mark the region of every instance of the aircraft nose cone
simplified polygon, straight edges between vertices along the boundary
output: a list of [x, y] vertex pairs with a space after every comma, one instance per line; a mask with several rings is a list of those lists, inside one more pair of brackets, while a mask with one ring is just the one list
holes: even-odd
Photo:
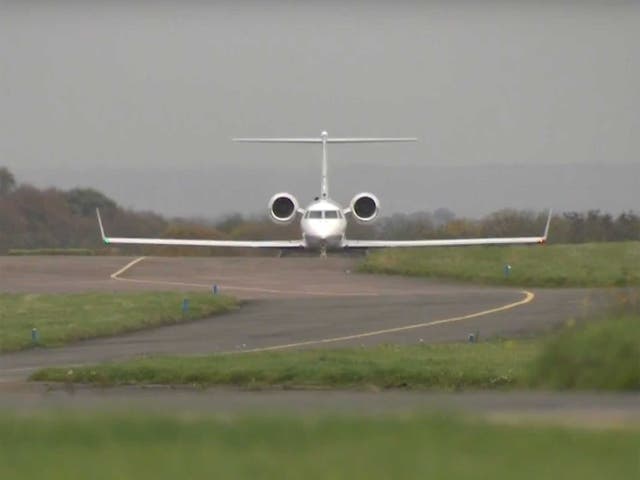
[[314, 229], [312, 235], [319, 240], [325, 240], [328, 238], [329, 234], [325, 229]]

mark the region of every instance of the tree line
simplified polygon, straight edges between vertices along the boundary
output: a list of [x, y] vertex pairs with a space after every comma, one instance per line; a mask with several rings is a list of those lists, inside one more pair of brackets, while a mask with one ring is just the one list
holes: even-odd
[[[373, 228], [372, 234], [379, 238], [407, 239], [414, 238], [459, 238], [517, 236], [536, 236], [542, 234], [549, 213], [524, 210], [503, 209], [479, 219], [458, 218], [451, 212], [447, 211], [447, 215], [437, 215], [430, 212], [421, 212], [410, 214], [396, 214], [383, 218]], [[640, 215], [632, 211], [623, 212], [615, 216], [598, 210], [590, 210], [586, 212], [567, 212], [554, 214], [551, 221], [549, 239], [549, 243], [579, 243], [640, 240]]]
[[[27, 184], [19, 184], [8, 169], [0, 166], [0, 254], [12, 249], [49, 248], [103, 248], [98, 233], [94, 209], [99, 208], [109, 231], [128, 236], [159, 236], [165, 238], [242, 239], [294, 239], [300, 235], [296, 222], [285, 227], [273, 224], [265, 217], [232, 214], [218, 220], [173, 218], [167, 218], [152, 212], [141, 212], [123, 208], [99, 191], [89, 188], [76, 188], [69, 190], [50, 188], [41, 189]], [[496, 212], [479, 219], [458, 218], [451, 210], [442, 208], [431, 212], [387, 215], [371, 225], [361, 225], [351, 222], [347, 234], [353, 238], [402, 239], [537, 235], [541, 233], [546, 220], [546, 213], [507, 209]], [[571, 243], [640, 240], [640, 216], [632, 210], [616, 215], [594, 210], [586, 212], [567, 212], [553, 215], [549, 243]], [[125, 247], [121, 252], [152, 254], [256, 254], [252, 252], [217, 248], [199, 249], [183, 247]]]

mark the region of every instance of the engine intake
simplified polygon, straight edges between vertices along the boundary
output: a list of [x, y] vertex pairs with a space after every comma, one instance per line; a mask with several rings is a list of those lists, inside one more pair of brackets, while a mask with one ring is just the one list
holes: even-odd
[[278, 193], [271, 198], [269, 202], [269, 215], [272, 221], [276, 223], [285, 224], [291, 223], [294, 219], [299, 207], [296, 199], [293, 195], [286, 193]]
[[360, 223], [367, 223], [372, 221], [377, 217], [379, 210], [379, 201], [372, 193], [360, 193], [353, 198], [350, 205], [351, 211], [355, 219]]

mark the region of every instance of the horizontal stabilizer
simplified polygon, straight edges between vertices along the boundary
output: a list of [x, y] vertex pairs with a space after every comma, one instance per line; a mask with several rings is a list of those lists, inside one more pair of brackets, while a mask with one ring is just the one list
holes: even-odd
[[418, 139], [411, 137], [403, 138], [384, 137], [378, 138], [373, 137], [369, 138], [328, 138], [324, 139], [320, 137], [311, 137], [307, 138], [233, 138], [232, 140], [236, 142], [261, 143], [316, 143], [320, 144], [324, 142], [329, 143], [375, 143], [398, 142], [414, 142]]

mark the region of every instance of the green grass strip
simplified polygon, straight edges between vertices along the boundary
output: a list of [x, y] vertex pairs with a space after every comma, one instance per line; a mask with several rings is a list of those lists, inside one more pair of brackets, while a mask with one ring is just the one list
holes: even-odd
[[372, 386], [382, 388], [439, 388], [446, 389], [475, 388], [497, 388], [514, 384], [524, 377], [524, 369], [533, 358], [538, 348], [533, 342], [506, 341], [474, 344], [457, 344], [410, 346], [383, 346], [371, 348], [269, 352], [195, 357], [158, 357], [144, 358], [122, 363], [115, 363], [76, 368], [50, 368], [39, 371], [31, 378], [35, 380], [60, 381], [104, 384], [162, 384], [231, 385], [252, 388], [272, 386], [303, 388], [343, 388]]
[[557, 335], [549, 339], [529, 369], [529, 383], [533, 386], [556, 389], [640, 390], [640, 314], [624, 314], [607, 320], [590, 323], [580, 327], [568, 327]]
[[[419, 276], [489, 284], [552, 287], [603, 287], [640, 285], [640, 242], [613, 242], [570, 245], [491, 247], [400, 249], [390, 249], [373, 253], [360, 265], [360, 271], [367, 272]], [[505, 276], [505, 265], [512, 266], [509, 275]]]
[[164, 416], [135, 413], [76, 415], [56, 414], [0, 415], [3, 445], [0, 451], [0, 478], [67, 480], [127, 478], [160, 480], [181, 478], [348, 479], [432, 478], [458, 480], [477, 478], [535, 480], [544, 478], [592, 480], [637, 478], [640, 432], [631, 429], [595, 430], [541, 426], [506, 426], [444, 416], [417, 414], [369, 418], [360, 416], [236, 416], [228, 418], [215, 418], [198, 415]]
[[[38, 345], [48, 347], [61, 345], [75, 341], [133, 331], [151, 327], [193, 320], [228, 311], [236, 307], [237, 303], [233, 298], [202, 293], [156, 292], [143, 293], [94, 293], [72, 294], [0, 294], [0, 352], [14, 351]], [[32, 342], [31, 332], [33, 328], [37, 328], [38, 336], [37, 345]], [[190, 301], [187, 313], [182, 312], [183, 301], [186, 297]]]

